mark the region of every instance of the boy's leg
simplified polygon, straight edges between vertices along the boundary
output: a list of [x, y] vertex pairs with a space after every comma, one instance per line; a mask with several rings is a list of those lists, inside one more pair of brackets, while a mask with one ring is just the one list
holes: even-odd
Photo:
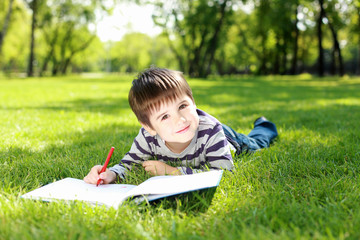
[[229, 142], [235, 146], [237, 150], [236, 154], [239, 154], [245, 151], [255, 151], [259, 149], [268, 147], [274, 138], [278, 135], [277, 130], [275, 124], [271, 122], [264, 117], [259, 117], [261, 118], [256, 119], [254, 123], [254, 127], [252, 131], [247, 135], [242, 134], [235, 131], [231, 128], [223, 124], [223, 128], [226, 136]]
[[262, 148], [269, 147], [270, 144], [278, 135], [277, 129], [275, 124], [268, 120], [264, 117], [259, 117], [261, 118], [256, 119], [254, 123], [254, 127], [252, 131], [248, 134], [248, 137], [255, 140], [259, 147]]

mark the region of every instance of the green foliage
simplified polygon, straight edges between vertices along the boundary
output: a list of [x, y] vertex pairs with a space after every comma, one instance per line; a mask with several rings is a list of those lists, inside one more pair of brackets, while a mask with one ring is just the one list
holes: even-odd
[[[254, 119], [262, 114], [277, 124], [279, 137], [271, 147], [251, 155], [238, 156], [234, 160], [236, 169], [231, 173], [226, 171], [208, 209], [200, 212], [192, 209], [192, 203], [197, 204], [196, 197], [163, 201], [156, 205], [141, 205], [127, 204], [116, 211], [99, 207], [94, 208], [82, 203], [43, 203], [23, 200], [19, 198], [21, 194], [58, 179], [68, 177], [83, 178], [94, 164], [102, 164], [111, 145], [116, 148], [110, 165], [117, 163], [129, 148], [140, 127], [128, 105], [127, 96], [133, 77], [120, 75], [100, 76], [95, 75], [86, 77], [67, 77], [0, 80], [0, 131], [2, 137], [0, 143], [0, 239], [218, 239], [358, 239], [360, 224], [359, 188], [360, 156], [360, 130], [358, 120], [360, 116], [360, 78], [315, 78], [309, 75], [274, 77], [211, 77], [207, 79], [190, 79], [189, 83], [193, 90], [197, 106], [215, 116], [221, 121], [246, 134], [251, 130]], [[136, 168], [125, 182], [136, 184], [149, 177], [141, 168]]]
[[[207, 76], [211, 74], [230, 74], [247, 73], [270, 74], [295, 74], [307, 72], [315, 73], [319, 57], [319, 40], [317, 34], [317, 20], [319, 16], [319, 1], [299, 0], [254, 0], [250, 1], [218, 0], [188, 0], [166, 1], [152, 0], [136, 1], [137, 4], [150, 4], [154, 6], [153, 19], [155, 24], [162, 27], [163, 31], [159, 36], [151, 37], [138, 33], [130, 33], [118, 42], [102, 43], [96, 35], [96, 24], [101, 18], [110, 14], [118, 0], [102, 1], [93, 0], [85, 1], [71, 1], [37, 0], [38, 8], [36, 14], [35, 47], [35, 59], [34, 66], [36, 74], [41, 76], [63, 74], [74, 72], [90, 72], [107, 71], [136, 72], [152, 64], [181, 70], [191, 76]], [[325, 73], [335, 74], [334, 69], [341, 64], [336, 58], [341, 53], [345, 68], [349, 74], [358, 74], [359, 64], [359, 1], [343, 0], [324, 0], [325, 15], [322, 22]], [[31, 18], [33, 1], [23, 1], [15, 0], [9, 28], [4, 41], [0, 70], [7, 72], [25, 72], [29, 59]], [[4, 22], [9, 0], [0, 2], [0, 35]], [[339, 43], [338, 51], [335, 51], [335, 41]]]
[[40, 9], [42, 13], [38, 15], [40, 29], [43, 34], [43, 45], [45, 45], [47, 49], [41, 59], [40, 76], [49, 71], [47, 67], [51, 67], [51, 71], [52, 75], [60, 74], [66, 74], [73, 59], [78, 53], [84, 51], [96, 37], [94, 32], [89, 30], [89, 25], [94, 24], [96, 20], [95, 13], [97, 6], [96, 2], [92, 1], [84, 2], [71, 2], [73, 1], [54, 2], [50, 1]]
[[[0, 71], [3, 70], [6, 72], [20, 72], [26, 67], [29, 50], [30, 29], [27, 23], [31, 21], [31, 17], [28, 12], [23, 2], [14, 1], [13, 8], [11, 19], [8, 30], [3, 42], [2, 51], [0, 58]], [[8, 1], [2, 1], [0, 9], [0, 32], [2, 28], [5, 15], [5, 11], [8, 7]]]
[[71, 71], [74, 72], [100, 72], [106, 70], [105, 66], [106, 56], [106, 50], [104, 45], [100, 40], [99, 38], [94, 38], [94, 39], [91, 43], [86, 49], [75, 56], [74, 57], [72, 61], [71, 67]]
[[214, 1], [198, 0], [196, 1], [178, 1], [172, 4], [165, 3], [162, 1], [155, 1], [156, 11], [153, 16], [154, 22], [159, 26], [163, 28], [164, 33], [169, 39], [170, 43], [181, 69], [192, 76], [201, 77], [205, 77], [209, 74], [214, 58], [215, 52], [225, 40], [226, 30], [230, 24], [229, 20], [232, 14], [232, 9], [233, 1], [229, 0], [221, 1]]
[[151, 55], [152, 61], [150, 62], [156, 66], [163, 67], [171, 69], [180, 69], [178, 63], [175, 58], [174, 54], [170, 47], [169, 48], [168, 40], [164, 35], [160, 35], [156, 37], [155, 37], [152, 42], [153, 46], [151, 51]]
[[152, 47], [152, 41], [150, 37], [145, 34], [138, 33], [134, 33], [125, 35], [122, 40], [116, 43], [111, 48], [110, 52], [112, 67], [112, 71], [129, 72], [137, 72], [149, 66], [151, 62], [151, 58], [150, 54]]
[[111, 59], [107, 71], [118, 72], [138, 72], [152, 65], [160, 66], [177, 69], [178, 66], [174, 59], [173, 53], [167, 45], [167, 39], [163, 36], [159, 36], [151, 38], [145, 34], [139, 33], [130, 33], [125, 35], [121, 41], [112, 43], [108, 43], [107, 57]]

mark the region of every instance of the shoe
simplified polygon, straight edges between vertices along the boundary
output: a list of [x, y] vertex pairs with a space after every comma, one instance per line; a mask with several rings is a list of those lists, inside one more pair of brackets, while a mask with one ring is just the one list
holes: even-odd
[[258, 118], [254, 121], [254, 125], [257, 125], [258, 122], [262, 122], [267, 121], [269, 120], [267, 119], [263, 116], [262, 116]]

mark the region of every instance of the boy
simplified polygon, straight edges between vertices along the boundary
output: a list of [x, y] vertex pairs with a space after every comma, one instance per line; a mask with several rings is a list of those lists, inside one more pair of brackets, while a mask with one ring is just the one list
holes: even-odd
[[[269, 146], [270, 142], [278, 135], [275, 125], [263, 117], [258, 118], [254, 124], [254, 128], [248, 136], [236, 132], [229, 127], [221, 124], [218, 120], [206, 113], [196, 108], [190, 87], [180, 72], [166, 69], [151, 68], [141, 73], [133, 82], [129, 94], [129, 104], [142, 127], [134, 140], [130, 150], [118, 164], [108, 169], [103, 173], [99, 174], [102, 166], [98, 165], [93, 167], [89, 173], [84, 179], [85, 182], [95, 184], [100, 178], [102, 184], [112, 183], [118, 178], [123, 179], [134, 164], [141, 164], [147, 172], [153, 175], [175, 175], [190, 174], [211, 169], [223, 169], [230, 170], [234, 167], [230, 149], [235, 150], [237, 155], [245, 151], [252, 151]], [[176, 167], [166, 164], [170, 163]]]

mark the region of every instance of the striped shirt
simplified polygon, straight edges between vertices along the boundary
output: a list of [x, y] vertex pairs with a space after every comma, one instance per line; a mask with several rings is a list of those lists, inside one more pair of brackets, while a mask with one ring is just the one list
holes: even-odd
[[110, 170], [116, 173], [120, 178], [124, 178], [127, 171], [131, 169], [134, 164], [142, 164], [143, 161], [150, 160], [156, 160], [164, 162], [172, 166], [177, 167], [182, 174], [190, 174], [210, 170], [225, 169], [230, 171], [233, 167], [233, 162], [230, 150], [230, 145], [226, 139], [221, 123], [215, 118], [201, 110], [197, 109], [197, 111], [199, 118], [199, 125], [194, 137], [190, 143], [184, 151], [178, 154], [170, 151], [163, 140], [158, 135], [152, 136], [142, 127], [135, 138], [130, 150], [123, 158], [120, 163], [110, 168]]

